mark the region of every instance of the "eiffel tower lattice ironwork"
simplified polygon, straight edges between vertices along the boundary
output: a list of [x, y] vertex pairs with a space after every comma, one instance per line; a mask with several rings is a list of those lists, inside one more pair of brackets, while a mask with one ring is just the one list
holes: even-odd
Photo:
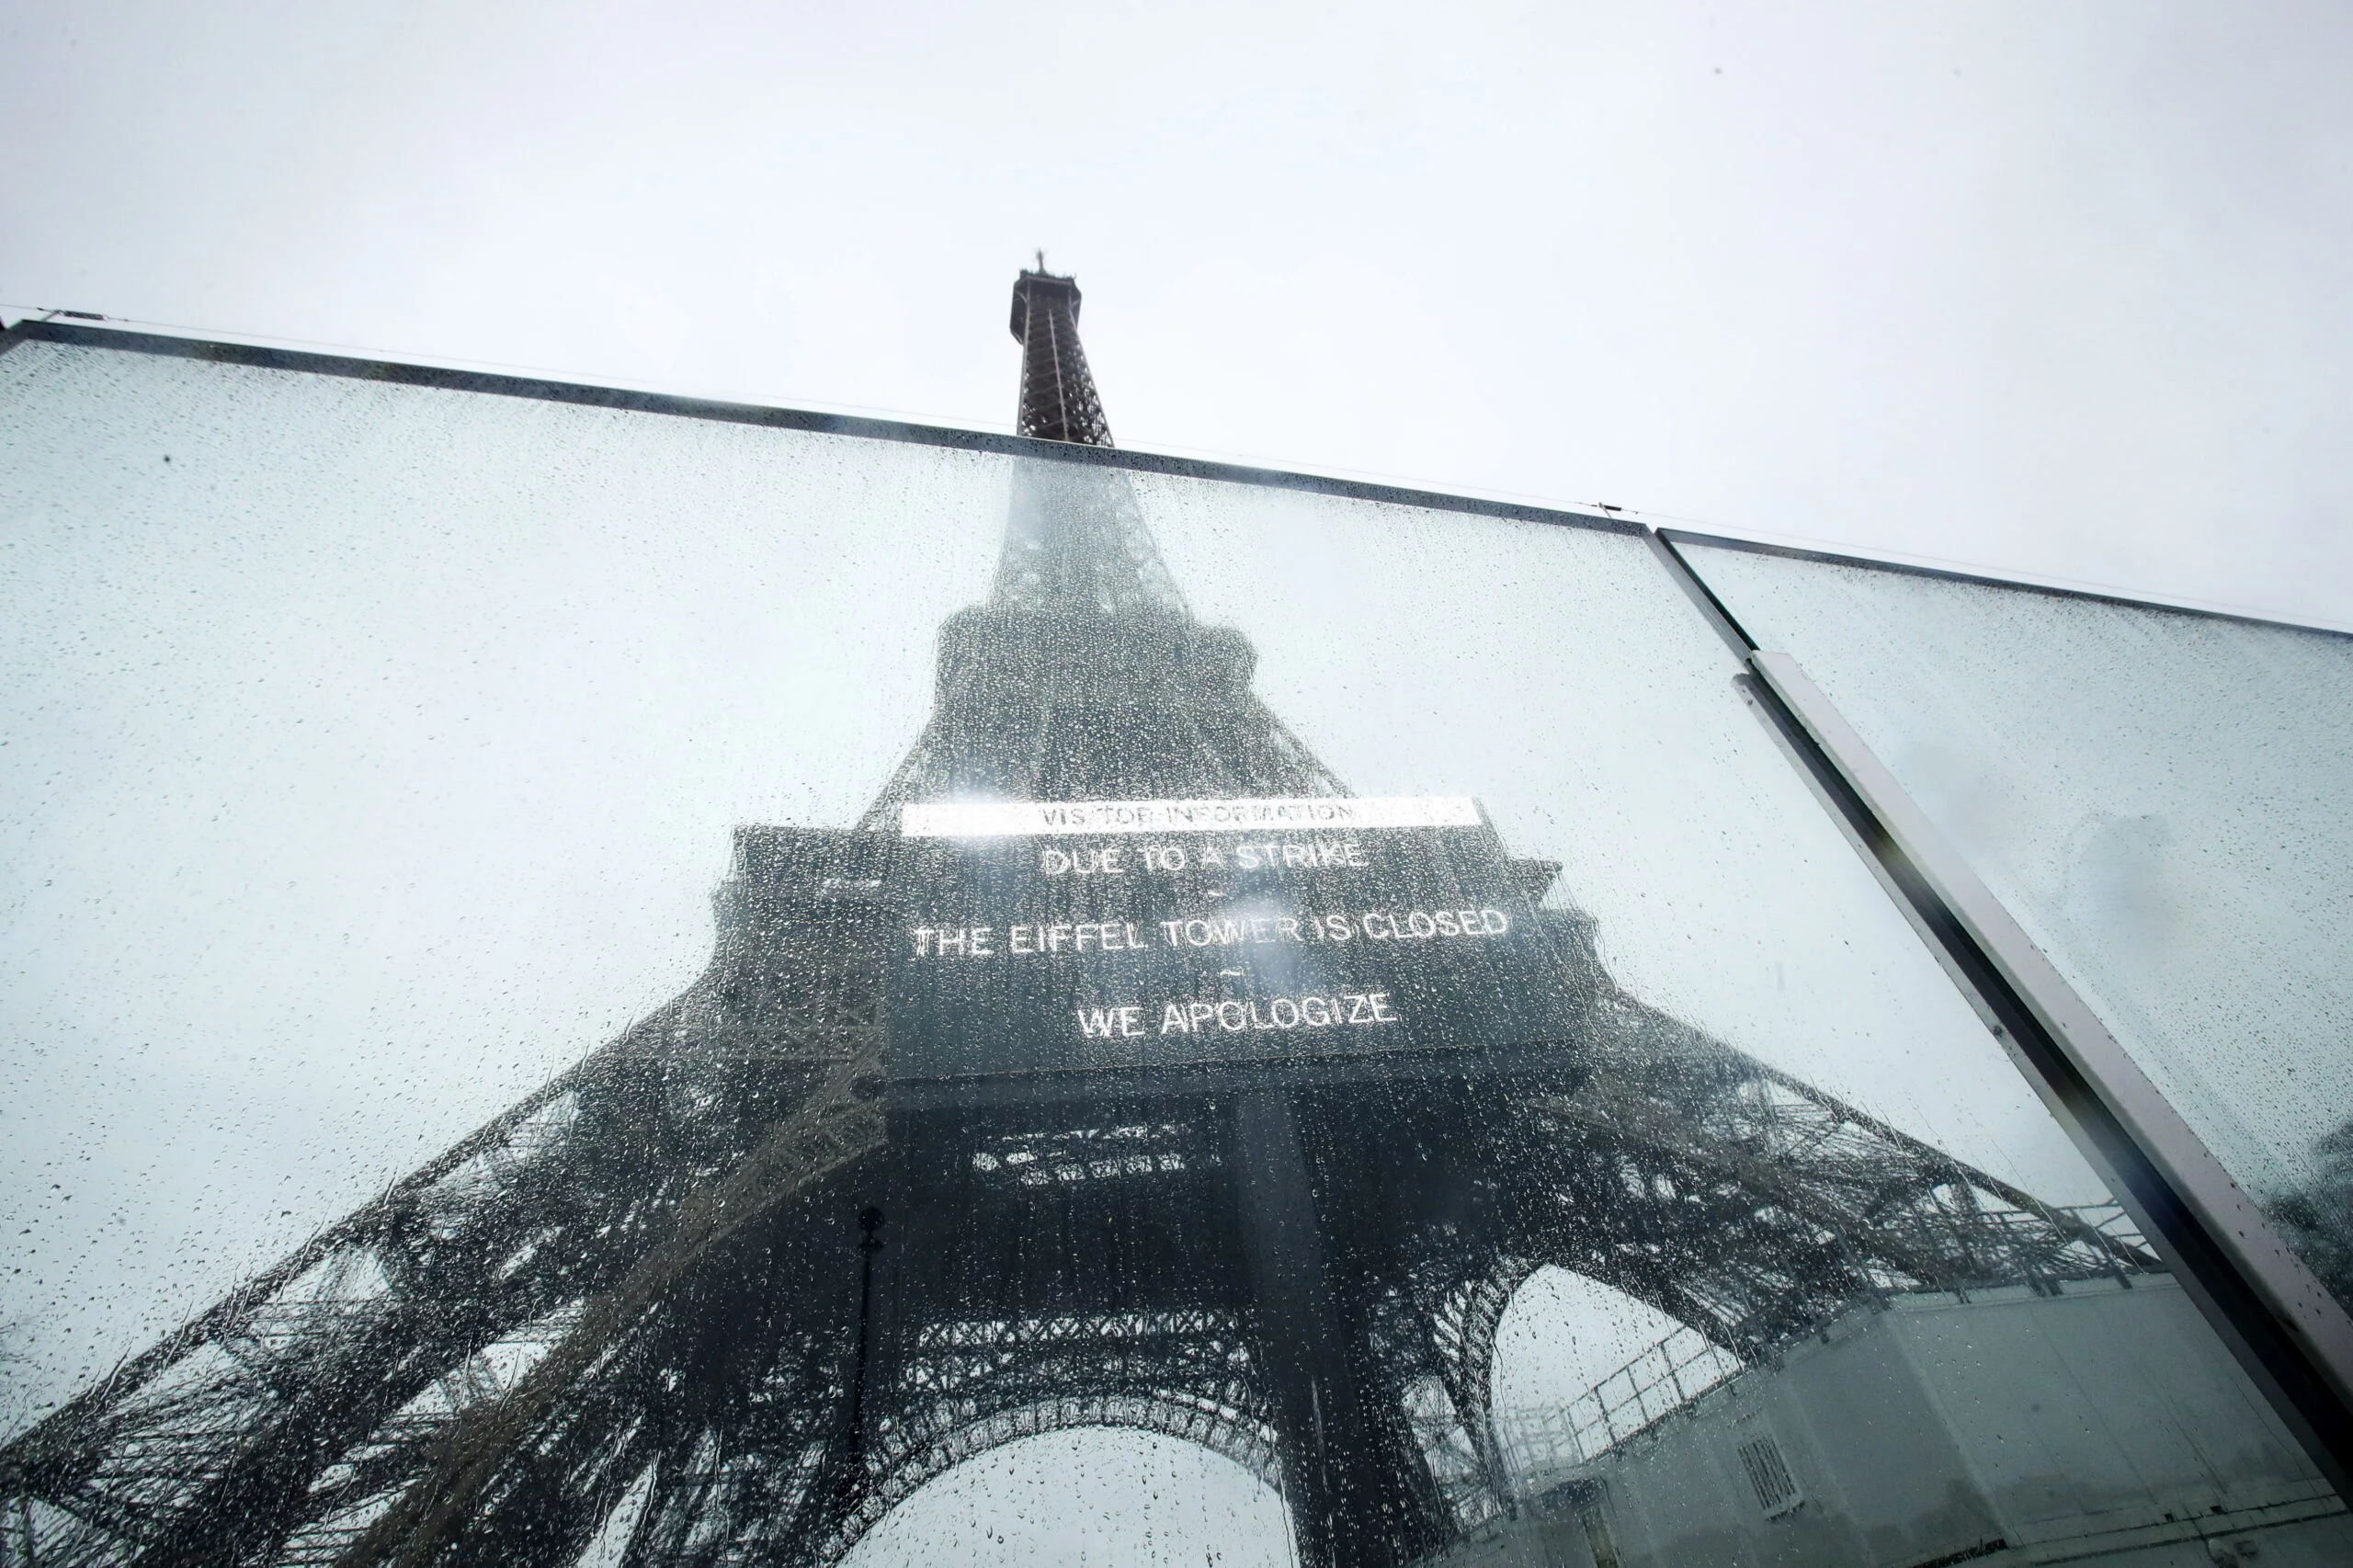
[[[1881, 1291], [2073, 1280], [2159, 1267], [2145, 1247], [2052, 1207], [1627, 995], [1603, 968], [1586, 916], [1540, 903], [1559, 867], [1499, 859], [1539, 930], [1495, 979], [1549, 1002], [1550, 1034], [1534, 1051], [1175, 1065], [1028, 1077], [1017, 1093], [938, 1085], [885, 1058], [885, 1037], [911, 1028], [898, 961], [949, 861], [898, 832], [903, 807], [957, 798], [1048, 801], [1345, 798], [1342, 785], [1251, 692], [1251, 644], [1187, 608], [1120, 470], [1076, 454], [1020, 459], [994, 591], [941, 630], [935, 714], [871, 812], [851, 829], [740, 828], [710, 965], [682, 996], [54, 1412], [0, 1452], [11, 1551], [40, 1564], [564, 1564], [601, 1540], [628, 1565], [832, 1562], [922, 1483], [990, 1447], [1051, 1429], [1127, 1426], [1200, 1442], [1279, 1487], [1309, 1563], [1413, 1562], [1517, 1500], [1488, 1401], [1490, 1361], [1505, 1303], [1533, 1270], [1554, 1264], [1619, 1288], [1746, 1358]], [[1016, 284], [1024, 431], [1075, 444], [1109, 444], [1075, 331], [1076, 287], [1040, 269]]]

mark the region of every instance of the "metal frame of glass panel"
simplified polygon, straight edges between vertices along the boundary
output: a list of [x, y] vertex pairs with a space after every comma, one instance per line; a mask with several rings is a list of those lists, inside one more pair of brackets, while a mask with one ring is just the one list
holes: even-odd
[[1898, 562], [1674, 528], [1659, 528], [1654, 532], [1671, 545], [1687, 544], [1963, 584], [2140, 610], [2154, 609], [2209, 619], [2281, 629], [2352, 641], [2353, 631], [2157, 599], [2142, 599], [2097, 590], [2014, 579], [1915, 562]]
[[[1975, 993], [2021, 1069], [2151, 1236], [2165, 1250], [2242, 1360], [2339, 1482], [2353, 1471], [2353, 1322], [2097, 1017], [1789, 653], [1760, 649], [1677, 547], [1678, 540], [1878, 569], [1882, 563], [1672, 530], [1653, 533], [1654, 551], [1749, 669], [1750, 694], [1888, 886], [1966, 988]], [[2134, 601], [1898, 565], [1893, 570], [2143, 608]]]
[[1984, 1015], [2021, 1071], [2151, 1237], [2165, 1250], [2208, 1316], [2340, 1491], [2353, 1495], [2353, 1324], [2214, 1157], [1789, 655], [1759, 649], [1676, 548], [1678, 540], [2146, 608], [2140, 600], [1651, 528], [1626, 519], [1323, 476], [956, 428], [129, 330], [49, 316], [0, 333], [0, 351], [33, 340], [347, 378], [1120, 468], [1646, 537], [1659, 561], [1747, 668], [1737, 679], [1785, 750], [1953, 978]]

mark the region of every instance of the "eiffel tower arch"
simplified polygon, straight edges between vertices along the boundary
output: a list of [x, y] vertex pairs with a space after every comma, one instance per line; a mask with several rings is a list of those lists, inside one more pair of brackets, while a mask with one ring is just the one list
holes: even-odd
[[[630, 1564], [832, 1563], [923, 1484], [995, 1446], [1053, 1430], [1123, 1426], [1202, 1444], [1279, 1488], [1308, 1563], [1411, 1563], [1523, 1505], [1492, 1403], [1496, 1328], [1515, 1291], [1541, 1268], [1566, 1268], [1647, 1303], [1742, 1364], [1891, 1291], [2055, 1288], [2158, 1271], [2145, 1243], [2007, 1184], [1627, 994], [1547, 863], [1513, 856], [1472, 802], [1419, 804], [1426, 820], [1382, 824], [1251, 689], [1256, 653], [1240, 632], [1198, 619], [1161, 556], [1122, 470], [1089, 460], [1109, 433], [1078, 341], [1076, 286], [1036, 271], [1016, 286], [1022, 430], [1071, 449], [1018, 461], [992, 592], [941, 628], [933, 716], [869, 812], [850, 827], [739, 829], [710, 965], [683, 995], [52, 1414], [6, 1448], [0, 1472], [51, 1563], [567, 1564], [605, 1531]], [[1263, 830], [1258, 863], [1205, 860], [1200, 847], [1253, 835], [1169, 834], [983, 832], [992, 812], [1217, 810], [1254, 802], [1361, 831]], [[1285, 916], [1265, 896], [1277, 874], [1358, 915]]]

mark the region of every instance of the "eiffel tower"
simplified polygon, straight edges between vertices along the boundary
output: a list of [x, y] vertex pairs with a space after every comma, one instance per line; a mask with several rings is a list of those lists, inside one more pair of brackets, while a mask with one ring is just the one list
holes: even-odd
[[[1357, 835], [1384, 847], [1368, 866], [1318, 833], [1262, 835], [1260, 876], [1199, 854], [1233, 835], [1171, 834], [1151, 875], [1039, 877], [1041, 844], [1073, 865], [1146, 840], [916, 832], [925, 811], [1286, 801], [1301, 821], [1340, 821], [1361, 803], [1251, 691], [1252, 645], [1192, 615], [1120, 468], [1077, 334], [1079, 290], [1040, 265], [1016, 282], [1012, 328], [1025, 348], [1017, 428], [1040, 445], [1018, 460], [994, 589], [941, 630], [934, 715], [870, 811], [850, 828], [741, 827], [709, 969], [669, 1005], [77, 1396], [0, 1451], [11, 1551], [40, 1564], [566, 1564], [599, 1540], [633, 1565], [833, 1562], [925, 1482], [997, 1445], [1050, 1430], [1124, 1426], [1200, 1443], [1279, 1488], [1307, 1564], [1404, 1564], [1520, 1506], [1489, 1398], [1496, 1325], [1518, 1285], [1550, 1265], [1614, 1286], [1748, 1360], [1886, 1291], [2060, 1282], [2161, 1267], [2146, 1248], [2006, 1184], [1626, 994], [1598, 960], [1590, 919], [1550, 897], [1559, 866], [1508, 856], [1481, 815]], [[1390, 911], [1387, 944], [1370, 923], [1233, 949], [1278, 887]], [[1403, 941], [1437, 907], [1467, 941]], [[1020, 933], [1073, 949], [1016, 966]]]

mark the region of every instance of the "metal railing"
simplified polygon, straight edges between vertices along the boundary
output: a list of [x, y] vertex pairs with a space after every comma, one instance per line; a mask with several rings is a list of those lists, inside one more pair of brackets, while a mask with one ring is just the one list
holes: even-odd
[[[1506, 1465], [1523, 1490], [1540, 1490], [1682, 1408], [1739, 1372], [1747, 1363], [1689, 1326], [1678, 1326], [1563, 1405], [1497, 1412], [1495, 1426]], [[2056, 1212], [2112, 1242], [2138, 1249], [2146, 1247], [2145, 1238], [2119, 1204], [2066, 1207]], [[1988, 1211], [1972, 1217], [1976, 1225], [1995, 1228], [2024, 1222], [2027, 1216]]]
[[1679, 1327], [1632, 1358], [1564, 1405], [1514, 1412], [1496, 1423], [1508, 1467], [1524, 1485], [1554, 1479], [1647, 1427], [1740, 1371], [1744, 1362], [1688, 1326]]

